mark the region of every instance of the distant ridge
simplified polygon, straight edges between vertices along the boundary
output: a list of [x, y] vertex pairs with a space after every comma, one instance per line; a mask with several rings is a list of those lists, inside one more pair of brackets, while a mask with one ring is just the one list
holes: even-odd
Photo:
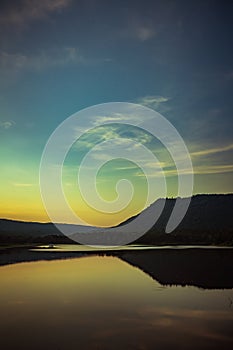
[[[29, 243], [31, 242], [36, 243], [45, 243], [49, 242], [58, 243], [68, 243], [72, 244], [74, 242], [60, 232], [57, 228], [53, 223], [43, 223], [33, 222], [17, 221], [5, 219], [0, 219], [0, 243]], [[74, 228], [80, 232], [89, 232], [95, 229], [92, 227], [79, 225], [75, 225], [61, 224], [61, 226], [69, 226]]]

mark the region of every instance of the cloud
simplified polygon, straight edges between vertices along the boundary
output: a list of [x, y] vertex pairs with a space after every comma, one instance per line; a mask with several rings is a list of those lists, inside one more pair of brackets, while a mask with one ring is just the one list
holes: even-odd
[[214, 148], [201, 150], [199, 151], [193, 152], [192, 151], [191, 156], [195, 157], [199, 156], [203, 156], [213, 154], [224, 152], [228, 151], [233, 150], [233, 144], [229, 144], [229, 145], [221, 147]]
[[[121, 124], [128, 123], [133, 123], [137, 125], [141, 123], [141, 114], [137, 112], [138, 105], [132, 105], [134, 104], [129, 105], [126, 101], [125, 109], [126, 113], [111, 113], [111, 115], [105, 116], [96, 116], [94, 121], [93, 122], [93, 126], [97, 126], [101, 124], [113, 123], [123, 123]], [[132, 113], [127, 113], [127, 111], [131, 112]]]
[[[193, 168], [193, 174], [196, 175], [218, 174], [233, 172], [233, 165], [229, 164], [230, 165], [219, 165], [211, 166], [213, 165], [205, 166], [196, 166]], [[173, 177], [178, 175], [177, 169], [176, 168], [172, 169], [166, 169], [166, 167], [161, 170], [163, 171], [155, 169], [154, 173], [150, 173], [146, 175], [149, 177], [154, 177], [154, 178], [166, 176], [164, 177]], [[183, 170], [179, 173], [182, 175], [187, 175], [192, 174], [192, 172], [188, 169], [181, 169]], [[143, 174], [138, 172], [133, 175], [137, 177], [141, 177], [146, 176]]]
[[[132, 144], [131, 147], [136, 148], [140, 147], [140, 143], [146, 146], [150, 145], [152, 149], [153, 136], [147, 133], [140, 129], [125, 125], [119, 124], [112, 125], [110, 124], [105, 124], [90, 130], [86, 133], [81, 136], [74, 145], [74, 149], [81, 151], [87, 151], [91, 149], [95, 146], [95, 151], [103, 151], [104, 147], [102, 143], [106, 141], [113, 140], [114, 147], [118, 145], [122, 146], [124, 143], [128, 146], [128, 140], [132, 140], [136, 142], [133, 146]], [[107, 117], [97, 117], [98, 120], [103, 123], [107, 121], [113, 122], [117, 120], [120, 121], [120, 115], [118, 120], [111, 117]]]
[[[74, 149], [78, 149], [80, 151], [86, 151], [93, 148], [95, 145], [97, 150], [100, 147], [101, 148], [98, 144], [111, 139], [115, 139], [120, 137], [120, 131], [119, 127], [110, 125], [104, 125], [106, 126], [101, 126], [91, 129], [86, 133], [85, 133], [78, 139], [74, 145]], [[106, 121], [105, 117], [99, 117], [102, 118]], [[109, 119], [106, 116], [107, 120]], [[80, 132], [80, 128], [79, 126], [79, 130]], [[94, 121], [93, 126], [95, 123]]]
[[10, 74], [18, 72], [25, 70], [40, 70], [48, 68], [54, 66], [63, 66], [67, 64], [75, 64], [83, 62], [83, 58], [80, 54], [77, 48], [71, 47], [66, 47], [59, 49], [52, 49], [45, 51], [40, 51], [36, 53], [31, 54], [0, 52], [0, 70], [5, 74]]
[[111, 123], [120, 122], [128, 119], [126, 117], [124, 114], [118, 113], [114, 113], [113, 115], [109, 116], [97, 116], [96, 119], [93, 124], [95, 125], [104, 124], [107, 122], [113, 122]]
[[[227, 165], [207, 165], [195, 166], [193, 169], [193, 174], [196, 175], [218, 174], [233, 172], [233, 165], [229, 164]], [[165, 172], [166, 176], [172, 176], [177, 175], [177, 171], [176, 169], [172, 169], [170, 170], [166, 170]], [[190, 174], [190, 171], [184, 169], [182, 172], [183, 175], [187, 175]]]
[[30, 183], [13, 183], [13, 186], [18, 187], [31, 187], [35, 185], [31, 183]]
[[135, 34], [136, 38], [137, 38], [141, 41], [146, 41], [154, 37], [156, 34], [155, 30], [152, 28], [144, 26], [140, 26], [140, 27], [135, 28]]
[[[93, 152], [91, 156], [93, 160], [105, 161], [109, 160], [109, 156], [106, 152], [106, 144], [101, 142], [112, 140], [109, 147], [108, 145], [107, 151], [110, 152], [112, 146], [113, 154], [119, 145], [123, 149], [122, 158], [124, 158], [124, 150], [138, 152], [137, 155], [140, 162], [149, 172], [149, 177], [160, 177], [164, 175], [157, 167], [155, 162], [151, 162], [140, 153], [140, 144], [141, 144], [150, 149], [157, 156], [160, 166], [167, 177], [177, 176], [177, 170], [173, 161], [170, 155], [167, 151], [161, 144], [156, 142], [151, 135], [144, 132], [139, 129], [134, 129], [112, 124], [95, 128], [94, 128], [77, 142], [77, 149], [86, 147], [86, 152], [95, 146], [95, 152]], [[191, 150], [190, 154], [193, 160], [193, 171], [194, 175], [217, 174], [233, 172], [233, 165], [227, 154], [227, 159], [224, 160], [224, 164], [222, 164], [223, 158], [221, 153], [231, 151], [233, 150], [233, 144], [226, 145], [196, 150], [190, 145]], [[154, 96], [153, 99], [158, 103], [162, 103], [168, 100], [167, 98], [160, 96]], [[101, 122], [112, 121], [114, 120], [111, 115], [109, 120], [106, 116], [99, 116]], [[182, 169], [182, 175], [186, 175], [190, 174], [190, 169]], [[127, 139], [134, 141], [136, 143], [129, 146]], [[140, 172], [136, 172], [134, 176], [139, 177], [143, 176]], [[121, 120], [121, 115], [117, 115], [115, 120]], [[217, 158], [216, 154], [221, 154], [221, 159]], [[148, 100], [149, 98], [145, 96], [144, 100]], [[182, 154], [179, 161], [182, 161]]]
[[155, 22], [148, 19], [143, 18], [139, 16], [131, 13], [130, 18], [129, 17], [125, 26], [121, 32], [121, 35], [126, 38], [128, 39], [128, 38], [139, 41], [140, 42], [145, 42], [152, 39], [153, 38], [157, 35], [157, 31], [155, 28]]
[[0, 120], [0, 128], [3, 129], [8, 129], [14, 126], [15, 124], [15, 122], [13, 121], [3, 121], [1, 122]]
[[154, 95], [148, 95], [150, 96], [145, 96], [137, 99], [135, 102], [142, 105], [146, 106], [150, 108], [157, 109], [161, 106], [160, 105], [165, 103], [169, 101], [170, 99], [169, 97]]
[[233, 172], [233, 165], [231, 164], [227, 164], [229, 165], [215, 165], [203, 166], [199, 166], [195, 167], [194, 172], [194, 174], [211, 174], [224, 173]]
[[72, 0], [39, 0], [41, 1], [35, 0], [22, 0], [17, 4], [15, 3], [10, 5], [4, 10], [0, 13], [0, 25], [7, 25], [11, 26], [14, 25], [19, 26], [23, 26], [29, 23], [29, 22], [46, 18], [51, 14], [56, 12], [60, 12], [71, 4]]

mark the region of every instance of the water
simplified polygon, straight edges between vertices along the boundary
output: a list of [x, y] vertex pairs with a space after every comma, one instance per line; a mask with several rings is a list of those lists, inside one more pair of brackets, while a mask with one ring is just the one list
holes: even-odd
[[[1, 312], [0, 323], [1, 349], [15, 349], [19, 347], [23, 349], [127, 349], [197, 349], [231, 349], [233, 345], [232, 329], [233, 325], [233, 290], [231, 284], [231, 267], [221, 273], [226, 275], [221, 281], [216, 269], [217, 276], [211, 276], [207, 282], [208, 289], [203, 285], [202, 276], [198, 276], [196, 271], [177, 273], [174, 268], [180, 269], [179, 261], [180, 251], [172, 252], [168, 249], [157, 252], [140, 251], [120, 252], [116, 255], [88, 255], [64, 259], [62, 255], [58, 260], [25, 262], [0, 267], [0, 308]], [[213, 252], [204, 255], [215, 254], [214, 258], [219, 260], [216, 265], [232, 263], [232, 254], [223, 259], [223, 253]], [[199, 250], [193, 250], [191, 258], [202, 263]], [[164, 259], [161, 265], [164, 268], [161, 275], [159, 264], [162, 255]], [[173, 266], [166, 267], [166, 263], [171, 264], [173, 258]], [[200, 269], [204, 270], [208, 265], [209, 257], [206, 265]], [[185, 249], [182, 255], [189, 253]]]
[[95, 251], [99, 252], [100, 250], [104, 251], [108, 251], [115, 250], [113, 251], [137, 250], [135, 251], [141, 250], [145, 251], [146, 250], [155, 250], [170, 249], [168, 250], [176, 249], [174, 250], [181, 249], [192, 249], [196, 248], [201, 249], [218, 249], [216, 250], [225, 249], [223, 250], [229, 249], [233, 250], [233, 247], [229, 246], [230, 247], [221, 247], [212, 245], [210, 246], [197, 246], [193, 245], [185, 246], [184, 245], [180, 246], [164, 246], [142, 245], [133, 245], [133, 244], [125, 246], [109, 247], [103, 247], [101, 248], [97, 247], [87, 246], [75, 244], [60, 244], [52, 245], [54, 244], [50, 245], [40, 245], [35, 247], [30, 250], [33, 251], [45, 251], [62, 252], [66, 251], [73, 252], [86, 252]]

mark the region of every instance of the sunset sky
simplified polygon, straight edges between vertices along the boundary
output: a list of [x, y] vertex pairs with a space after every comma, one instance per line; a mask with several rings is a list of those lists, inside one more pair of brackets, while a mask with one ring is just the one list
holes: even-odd
[[[142, 104], [159, 112], [170, 121], [179, 132], [188, 147], [194, 167], [194, 193], [233, 193], [233, 79], [233, 3], [229, 1], [162, 1], [42, 0], [1, 1], [0, 8], [0, 157], [1, 161], [0, 178], [1, 188], [0, 217], [30, 221], [50, 221], [43, 206], [39, 185], [39, 168], [42, 152], [49, 137], [56, 127], [68, 117], [84, 108], [107, 102], [126, 102]], [[127, 130], [123, 136], [122, 130], [113, 125], [106, 130], [97, 129], [87, 138], [83, 138], [82, 150], [73, 150], [65, 162], [64, 181], [64, 190], [70, 203], [87, 223], [101, 226], [115, 224], [142, 209], [146, 188], [145, 179], [132, 163], [122, 160], [106, 164], [103, 168], [98, 181], [99, 191], [107, 200], [113, 200], [116, 195], [114, 184], [118, 179], [126, 177], [137, 187], [134, 200], [125, 212], [109, 215], [95, 213], [83, 201], [76, 185], [74, 165], [78, 165], [82, 156], [100, 140], [118, 137], [130, 137], [156, 152], [160, 147], [155, 141], [135, 130]], [[169, 197], [177, 195], [177, 179], [169, 157], [163, 152], [162, 167], [167, 178]], [[67, 220], [61, 216], [61, 222]]]

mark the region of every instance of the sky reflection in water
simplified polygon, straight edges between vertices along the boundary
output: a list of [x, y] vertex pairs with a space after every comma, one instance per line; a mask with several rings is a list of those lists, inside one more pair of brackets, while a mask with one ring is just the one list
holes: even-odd
[[232, 329], [233, 323], [233, 308], [231, 304], [233, 297], [233, 290], [205, 290], [192, 287], [164, 287], [140, 270], [115, 257], [105, 256], [92, 256], [66, 260], [43, 262], [24, 263], [0, 267], [0, 274], [1, 285], [0, 294], [0, 307], [1, 311], [0, 326], [1, 342], [4, 349], [13, 349], [18, 346], [23, 349], [39, 349], [43, 348], [58, 349], [156, 349], [168, 349], [176, 347], [180, 349], [193, 349], [198, 347], [202, 349], [218, 349], [222, 347], [230, 349], [233, 345]]

